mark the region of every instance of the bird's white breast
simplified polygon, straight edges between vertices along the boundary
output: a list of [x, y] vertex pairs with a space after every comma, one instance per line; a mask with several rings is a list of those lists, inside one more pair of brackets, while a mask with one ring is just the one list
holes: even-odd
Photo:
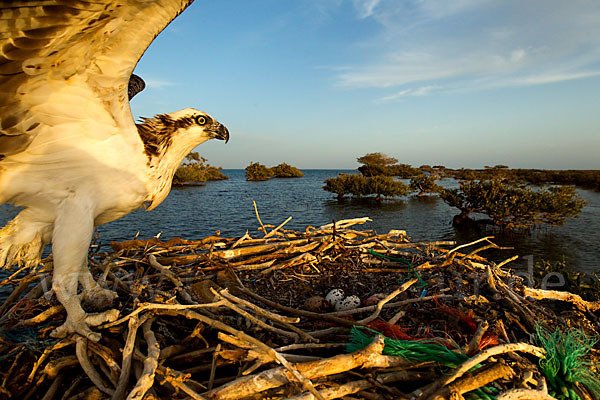
[[5, 158], [0, 165], [0, 200], [7, 201], [19, 206], [32, 207], [45, 210], [49, 216], [53, 214], [63, 199], [73, 195], [93, 200], [96, 224], [102, 224], [118, 218], [141, 206], [147, 197], [149, 180], [147, 161], [133, 121], [120, 127], [100, 100], [89, 89], [85, 82], [75, 81], [54, 82], [49, 85], [28, 88], [26, 98], [35, 114], [40, 119], [42, 126], [33, 141], [25, 151]]

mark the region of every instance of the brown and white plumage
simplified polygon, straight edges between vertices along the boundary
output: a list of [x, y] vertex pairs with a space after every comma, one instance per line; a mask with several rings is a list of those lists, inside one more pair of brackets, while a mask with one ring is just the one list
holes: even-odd
[[59, 337], [75, 331], [96, 341], [100, 337], [88, 328], [102, 318], [115, 318], [115, 312], [93, 317], [84, 312], [76, 295], [78, 281], [86, 293], [101, 292], [87, 268], [87, 252], [94, 227], [121, 217], [145, 204], [152, 210], [168, 195], [175, 170], [186, 154], [196, 146], [211, 138], [229, 139], [227, 129], [205, 113], [194, 109], [188, 109], [147, 119], [141, 124], [134, 124], [129, 105], [129, 83], [134, 67], [150, 42], [194, 0], [15, 0], [2, 2], [0, 6], [0, 203], [9, 202], [25, 209], [0, 232], [0, 267], [9, 267], [14, 264], [36, 265], [46, 243], [52, 242], [54, 261], [53, 290], [68, 312], [67, 322], [54, 333]]

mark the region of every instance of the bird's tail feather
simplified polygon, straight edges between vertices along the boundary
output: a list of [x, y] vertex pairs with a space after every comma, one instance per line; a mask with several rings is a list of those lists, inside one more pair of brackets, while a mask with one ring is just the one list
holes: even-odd
[[25, 227], [20, 222], [19, 214], [3, 228], [0, 231], [0, 268], [7, 269], [15, 265], [19, 266], [34, 267], [40, 263], [41, 257], [45, 244], [43, 238], [42, 230], [32, 230], [31, 227]]

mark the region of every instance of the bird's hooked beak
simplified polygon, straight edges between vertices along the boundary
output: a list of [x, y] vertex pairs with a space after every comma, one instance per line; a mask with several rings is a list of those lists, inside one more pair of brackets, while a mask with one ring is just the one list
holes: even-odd
[[211, 131], [213, 135], [213, 138], [220, 139], [218, 140], [223, 140], [227, 143], [229, 139], [229, 132], [227, 128], [223, 125], [217, 122], [215, 122], [215, 124], [211, 127]]

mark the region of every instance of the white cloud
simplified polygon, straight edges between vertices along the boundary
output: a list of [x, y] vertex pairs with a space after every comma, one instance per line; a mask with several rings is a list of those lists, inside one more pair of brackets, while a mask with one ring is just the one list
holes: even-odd
[[424, 96], [430, 94], [430, 92], [431, 92], [439, 88], [439, 86], [431, 85], [429, 86], [425, 86], [418, 88], [417, 89], [413, 91], [413, 95], [416, 96]]
[[412, 91], [411, 89], [405, 89], [391, 95], [385, 96], [379, 99], [378, 98], [378, 102], [389, 102], [397, 100], [408, 96], [411, 95]]
[[474, 77], [492, 73], [500, 74], [510, 72], [519, 66], [524, 55], [516, 58], [512, 52], [505, 54], [497, 54], [479, 53], [456, 55], [451, 51], [443, 50], [434, 50], [430, 52], [423, 52], [388, 54], [386, 58], [377, 64], [373, 64], [349, 69], [339, 75], [342, 85], [350, 87], [388, 87], [399, 86], [419, 82], [431, 82], [454, 78]]
[[441, 0], [352, 0], [358, 18], [370, 18], [379, 24], [380, 32], [367, 43], [363, 42], [359, 44], [367, 62], [347, 66], [337, 74], [339, 85], [352, 88], [402, 88], [395, 93], [382, 97], [379, 101], [389, 101], [403, 97], [417, 95], [419, 88], [434, 87], [438, 90], [454, 89], [459, 79], [461, 88], [474, 90], [505, 85], [537, 85], [600, 75], [600, 2], [545, 0], [520, 1], [464, 0], [453, 1]]
[[446, 0], [421, 0], [416, 2], [418, 5], [421, 12], [424, 17], [432, 19], [442, 19], [472, 9], [481, 7], [490, 2], [489, 0], [454, 0], [450, 1]]
[[353, 0], [354, 6], [357, 10], [359, 18], [367, 18], [373, 15], [374, 10], [376, 6], [380, 3], [380, 0]]
[[146, 88], [151, 89], [162, 89], [178, 85], [177, 83], [170, 81], [151, 78], [147, 78], [143, 77], [144, 80], [146, 85]]
[[402, 98], [413, 96], [424, 96], [428, 95], [433, 91], [439, 88], [439, 86], [432, 85], [426, 86], [419, 87], [415, 89], [409, 88], [411, 89], [404, 89], [395, 93], [390, 95], [384, 96], [378, 99], [377, 102], [382, 103], [390, 102], [398, 100]]
[[571, 80], [588, 78], [600, 76], [600, 70], [595, 70], [597, 71], [566, 73], [554, 73], [550, 72], [533, 75], [518, 77], [506, 80], [501, 84], [508, 86], [517, 86], [536, 85], [560, 82]]
[[512, 52], [510, 58], [512, 62], [516, 62], [514, 63], [521, 61], [526, 55], [526, 51], [523, 49], [517, 49], [513, 51]]

